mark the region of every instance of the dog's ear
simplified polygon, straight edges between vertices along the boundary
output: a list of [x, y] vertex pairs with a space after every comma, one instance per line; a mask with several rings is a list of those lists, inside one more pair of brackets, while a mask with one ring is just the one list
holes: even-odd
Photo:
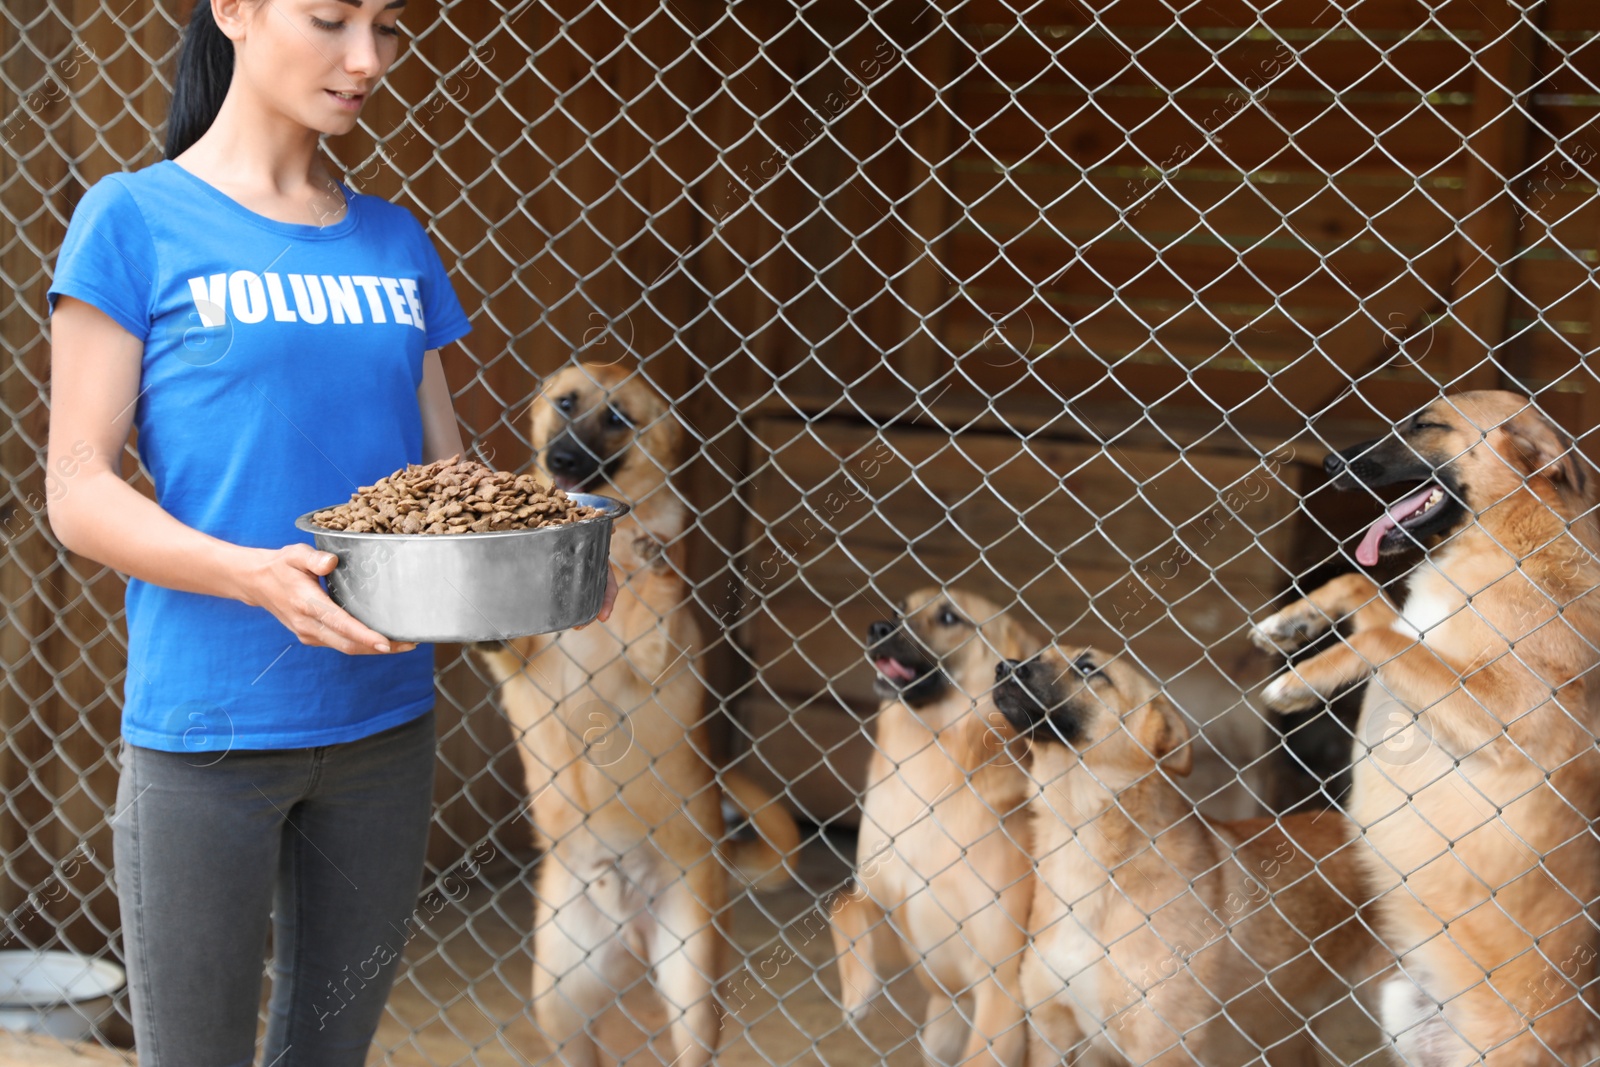
[[1511, 460], [1526, 476], [1545, 476], [1559, 488], [1564, 488], [1581, 497], [1585, 495], [1588, 487], [1588, 479], [1583, 460], [1566, 433], [1530, 405], [1500, 426], [1512, 446]]
[[1157, 692], [1146, 705], [1141, 714], [1143, 720], [1136, 734], [1138, 740], [1145, 750], [1170, 773], [1179, 776], [1186, 776], [1192, 772], [1194, 759], [1191, 730], [1183, 717], [1164, 695]]

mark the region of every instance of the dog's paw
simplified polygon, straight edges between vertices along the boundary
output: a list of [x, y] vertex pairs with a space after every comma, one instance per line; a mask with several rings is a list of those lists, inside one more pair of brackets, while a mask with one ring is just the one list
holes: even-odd
[[1303, 647], [1328, 629], [1331, 623], [1325, 616], [1307, 601], [1301, 601], [1251, 625], [1250, 634], [1251, 641], [1264, 651], [1282, 654], [1289, 654]]
[[1272, 710], [1282, 713], [1307, 711], [1323, 703], [1321, 696], [1292, 671], [1286, 671], [1267, 684], [1262, 693], [1263, 699]]

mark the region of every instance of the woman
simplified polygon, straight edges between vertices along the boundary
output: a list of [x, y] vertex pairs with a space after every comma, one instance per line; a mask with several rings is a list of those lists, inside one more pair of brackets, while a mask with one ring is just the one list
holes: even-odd
[[[48, 508], [52, 528], [69, 549], [128, 574], [129, 658], [113, 848], [141, 1067], [219, 1067], [253, 1062], [264, 947], [272, 918], [273, 983], [263, 1065], [361, 1065], [387, 997], [419, 891], [429, 819], [434, 748], [432, 646], [390, 642], [335, 606], [318, 581], [336, 565], [292, 525], [298, 514], [332, 504], [408, 463], [428, 462], [463, 451], [438, 351], [470, 329], [426, 232], [406, 209], [346, 189], [319, 154], [319, 136], [347, 132], [397, 54], [400, 0], [197, 0], [180, 57], [164, 162], [97, 182], [76, 206], [50, 289], [53, 334], [49, 469], [76, 472]], [[131, 424], [158, 493], [154, 504], [123, 481], [121, 459]]]

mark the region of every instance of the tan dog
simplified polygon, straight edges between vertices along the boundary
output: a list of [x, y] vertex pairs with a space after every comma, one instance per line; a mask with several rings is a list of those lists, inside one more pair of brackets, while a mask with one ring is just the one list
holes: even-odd
[[726, 942], [718, 925], [728, 898], [726, 861], [755, 883], [782, 882], [784, 856], [798, 847], [799, 835], [789, 814], [746, 778], [725, 773], [721, 784], [761, 835], [754, 841], [724, 843], [723, 793], [708, 754], [708, 700], [691, 662], [703, 646], [677, 556], [688, 512], [667, 481], [682, 459], [684, 435], [665, 401], [637, 376], [617, 367], [584, 365], [565, 368], [547, 381], [533, 408], [532, 439], [555, 483], [571, 491], [601, 492], [631, 502], [633, 511], [615, 526], [610, 559], [625, 576], [607, 623], [480, 648], [518, 740], [537, 835], [545, 850], [536, 881], [534, 1015], [564, 1063], [589, 1067], [599, 1061], [589, 1025], [648, 969], [668, 1010], [678, 1067], [711, 1063], [721, 1024], [713, 988], [726, 971]]
[[[868, 654], [879, 670], [877, 688], [882, 697], [858, 837], [857, 886], [833, 903], [832, 916], [844, 1008], [853, 1018], [862, 1016], [881, 987], [882, 962], [874, 945], [883, 942], [885, 918], [918, 959], [916, 971], [929, 995], [922, 1047], [935, 1062], [1020, 1066], [1027, 1048], [1019, 976], [1031, 882], [1026, 832], [1025, 777], [982, 712], [998, 661], [1030, 654], [1042, 643], [982, 597], [930, 587], [906, 597], [899, 621], [873, 623]], [[957, 1012], [954, 1001], [967, 993], [973, 998], [972, 1026]]]
[[1355, 552], [1363, 566], [1414, 543], [1427, 549], [1397, 610], [1365, 575], [1346, 575], [1260, 623], [1256, 640], [1266, 648], [1293, 649], [1343, 619], [1353, 622], [1350, 637], [1272, 681], [1264, 695], [1279, 710], [1313, 707], [1350, 684], [1367, 681], [1354, 765], [1350, 811], [1372, 847], [1366, 865], [1381, 898], [1378, 917], [1404, 972], [1384, 986], [1383, 1019], [1406, 1061], [1420, 1064], [1585, 1063], [1600, 1055], [1594, 901], [1600, 890], [1600, 846], [1590, 824], [1600, 813], [1600, 756], [1596, 753], [1597, 665], [1600, 661], [1600, 569], [1587, 473], [1566, 436], [1517, 394], [1478, 391], [1439, 399], [1385, 437], [1327, 458], [1338, 488], [1367, 489], [1421, 480], [1368, 529]]
[[1001, 664], [994, 701], [1030, 749], [1037, 876], [1022, 980], [1034, 1027], [1029, 1064], [1087, 1063], [1182, 1064], [1314, 1063], [1313, 1044], [1303, 1024], [1347, 995], [1350, 986], [1371, 976], [1380, 961], [1358, 914], [1364, 897], [1347, 820], [1336, 813], [1220, 822], [1200, 816], [1169, 776], [1190, 772], [1190, 728], [1156, 685], [1126, 660], [1093, 649], [1057, 647], [1027, 662]]

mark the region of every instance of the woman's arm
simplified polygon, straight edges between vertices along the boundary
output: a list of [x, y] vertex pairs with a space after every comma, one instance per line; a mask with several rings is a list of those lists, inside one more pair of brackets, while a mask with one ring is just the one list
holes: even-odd
[[[316, 579], [332, 570], [338, 559], [301, 542], [274, 550], [237, 546], [183, 524], [124, 480], [121, 463], [138, 399], [143, 343], [94, 305], [62, 294], [52, 315], [51, 394], [47, 451], [47, 467], [55, 476], [47, 496], [47, 517], [56, 536], [68, 549], [120, 572], [166, 588], [235, 599], [270, 611], [305, 644], [331, 646], [347, 653], [390, 650], [389, 642], [334, 604]], [[402, 643], [393, 649], [401, 652], [416, 645]]]
[[423, 379], [417, 393], [423, 428], [422, 464], [426, 464], [459, 455], [466, 459], [447, 381], [444, 375], [439, 350], [433, 349], [425, 353], [423, 365]]

